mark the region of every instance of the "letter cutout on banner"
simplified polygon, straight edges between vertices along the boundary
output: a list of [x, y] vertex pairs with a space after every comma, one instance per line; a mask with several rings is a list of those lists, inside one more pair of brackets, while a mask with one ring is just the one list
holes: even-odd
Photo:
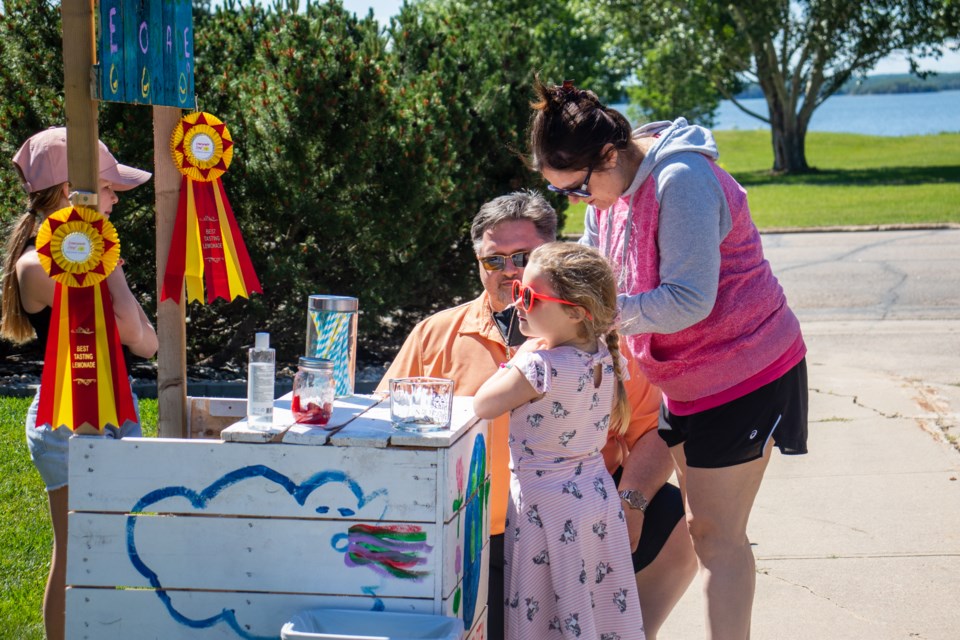
[[220, 179], [231, 164], [233, 153], [233, 141], [225, 124], [209, 113], [198, 112], [185, 116], [176, 126], [171, 141], [171, 148], [175, 165], [183, 175], [176, 219], [161, 294], [161, 300], [171, 299], [178, 302], [185, 282], [187, 301], [203, 301], [206, 287], [206, 302], [211, 303], [220, 296], [230, 302], [239, 296], [248, 297], [252, 292], [263, 293]]
[[114, 226], [97, 210], [71, 206], [60, 210], [47, 217], [37, 234], [36, 248], [40, 264], [55, 282], [54, 300], [42, 374], [37, 425], [66, 426], [73, 430], [102, 430], [108, 424], [119, 427], [127, 420], [137, 420], [118, 331], [106, 279], [118, 264], [120, 253], [119, 240]]

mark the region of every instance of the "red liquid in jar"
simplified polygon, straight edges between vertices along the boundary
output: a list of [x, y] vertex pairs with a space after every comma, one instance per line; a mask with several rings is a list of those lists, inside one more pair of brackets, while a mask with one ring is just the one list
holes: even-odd
[[332, 403], [326, 403], [320, 405], [310, 402], [301, 407], [299, 396], [294, 396], [292, 400], [291, 409], [297, 423], [300, 424], [323, 425], [327, 424], [332, 414]]

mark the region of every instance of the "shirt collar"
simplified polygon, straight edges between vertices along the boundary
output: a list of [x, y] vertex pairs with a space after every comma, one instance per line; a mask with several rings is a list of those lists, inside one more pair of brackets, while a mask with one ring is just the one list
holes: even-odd
[[481, 296], [477, 298], [471, 303], [471, 307], [460, 327], [459, 335], [475, 334], [479, 335], [485, 339], [494, 341], [501, 345], [505, 344], [493, 318], [488, 294], [485, 290]]

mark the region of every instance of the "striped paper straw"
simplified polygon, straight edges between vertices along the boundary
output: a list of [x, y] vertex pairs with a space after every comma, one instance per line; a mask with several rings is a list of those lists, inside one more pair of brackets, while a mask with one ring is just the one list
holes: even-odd
[[317, 331], [317, 343], [315, 349], [315, 356], [329, 359], [334, 362], [334, 375], [336, 383], [336, 396], [345, 396], [350, 394], [349, 379], [349, 359], [348, 348], [349, 334], [348, 313], [336, 312], [322, 313], [326, 316], [321, 323], [321, 312], [312, 313], [314, 325]]

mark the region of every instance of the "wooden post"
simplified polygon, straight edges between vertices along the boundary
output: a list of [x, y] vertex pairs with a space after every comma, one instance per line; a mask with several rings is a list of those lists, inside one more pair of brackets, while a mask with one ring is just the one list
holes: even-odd
[[[181, 291], [180, 304], [170, 300], [157, 303], [157, 318], [159, 346], [158, 357], [158, 409], [159, 415], [158, 436], [170, 438], [189, 438], [186, 404], [186, 358], [185, 297]], [[153, 106], [154, 134], [154, 153], [156, 208], [157, 300], [159, 300], [176, 216], [181, 176], [173, 162], [170, 151], [170, 140], [172, 132], [181, 116], [180, 108], [164, 106]]]
[[[63, 0], [61, 8], [63, 31], [63, 55], [68, 172], [68, 177], [72, 191], [80, 192], [73, 199], [73, 204], [98, 208], [97, 196], [99, 189], [98, 106], [91, 94], [91, 81], [95, 52], [94, 23], [94, 0]], [[76, 428], [76, 434], [95, 435], [101, 433], [92, 425], [82, 425]]]
[[62, 5], [65, 106], [68, 150], [68, 176], [73, 190], [93, 194], [92, 199], [88, 198], [76, 203], [96, 207], [97, 201], [99, 168], [98, 163], [98, 125], [97, 120], [98, 106], [91, 94], [91, 75], [95, 53], [93, 0], [63, 0]]

